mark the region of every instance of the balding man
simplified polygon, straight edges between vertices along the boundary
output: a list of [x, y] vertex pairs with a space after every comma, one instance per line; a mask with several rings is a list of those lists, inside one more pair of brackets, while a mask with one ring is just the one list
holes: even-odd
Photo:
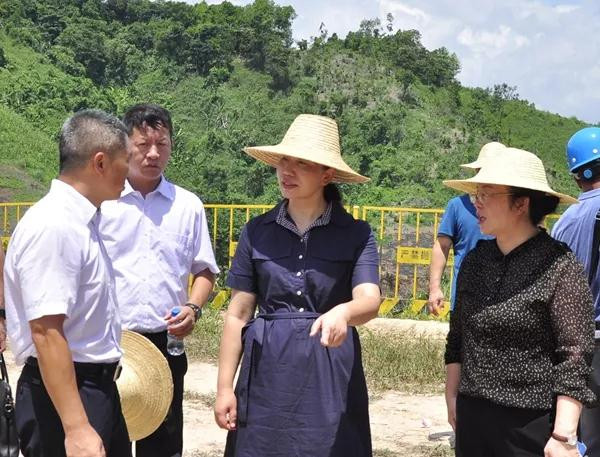
[[120, 346], [121, 326], [116, 299], [113, 270], [99, 234], [100, 206], [103, 201], [118, 198], [124, 187], [130, 153], [127, 129], [117, 118], [96, 110], [84, 110], [65, 121], [60, 134], [60, 173], [46, 196], [28, 210], [15, 229], [7, 253], [5, 267], [5, 296], [9, 335], [17, 363], [25, 364], [18, 382], [15, 415], [22, 453], [29, 457], [72, 457], [131, 456], [131, 449], [115, 382], [121, 353]]

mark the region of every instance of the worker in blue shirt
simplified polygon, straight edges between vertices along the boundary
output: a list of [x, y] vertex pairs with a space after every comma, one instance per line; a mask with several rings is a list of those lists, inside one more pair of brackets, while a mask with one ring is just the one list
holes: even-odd
[[[568, 167], [579, 187], [582, 191], [578, 198], [579, 204], [570, 206], [564, 213], [552, 229], [552, 236], [558, 240], [566, 243], [585, 268], [594, 300], [596, 328], [595, 336], [596, 340], [592, 365], [593, 369], [591, 382], [591, 386], [598, 396], [600, 391], [600, 275], [597, 266], [593, 265], [593, 253], [594, 231], [600, 231], [599, 227], [595, 227], [597, 215], [600, 215], [600, 127], [589, 127], [580, 130], [573, 135], [567, 143], [567, 153]], [[600, 457], [600, 407], [583, 409], [580, 422], [582, 440], [588, 447], [587, 457]]]
[[[473, 249], [479, 240], [489, 238], [481, 234], [475, 208], [468, 194], [450, 199], [447, 205], [439, 227], [436, 240], [433, 245], [430, 271], [428, 311], [436, 315], [443, 309], [444, 295], [441, 285], [441, 281], [450, 250], [454, 250], [454, 271], [451, 292], [450, 309], [454, 309], [456, 279], [462, 260], [469, 251]], [[482, 147], [476, 161], [461, 165], [461, 167], [476, 171], [480, 169], [485, 160], [502, 152], [507, 146], [497, 142], [489, 142]]]

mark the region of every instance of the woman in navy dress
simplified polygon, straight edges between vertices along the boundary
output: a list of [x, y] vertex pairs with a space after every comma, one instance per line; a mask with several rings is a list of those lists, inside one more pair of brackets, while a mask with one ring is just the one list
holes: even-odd
[[[360, 342], [355, 328], [376, 316], [380, 302], [377, 249], [371, 229], [366, 222], [354, 220], [342, 207], [339, 193], [333, 182], [363, 182], [368, 180], [354, 171], [341, 159], [336, 121], [321, 116], [301, 115], [296, 118], [280, 145], [246, 148], [248, 154], [275, 167], [283, 199], [274, 209], [249, 221], [242, 231], [227, 282], [232, 291], [221, 344], [215, 418], [220, 427], [229, 430], [225, 455], [232, 457], [371, 457], [372, 453], [368, 408], [368, 396], [361, 358]], [[241, 367], [235, 391], [232, 382], [241, 357]]]

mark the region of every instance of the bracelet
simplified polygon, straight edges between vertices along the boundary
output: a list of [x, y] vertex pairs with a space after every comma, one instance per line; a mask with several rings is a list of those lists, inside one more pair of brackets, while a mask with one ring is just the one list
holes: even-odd
[[197, 321], [201, 318], [202, 314], [202, 308], [194, 303], [189, 302], [184, 305], [192, 309], [194, 313], [195, 321]]
[[552, 432], [551, 436], [555, 440], [566, 444], [570, 446], [576, 446], [577, 442], [577, 436], [574, 434], [566, 436], [563, 436], [558, 434], [554, 432]]

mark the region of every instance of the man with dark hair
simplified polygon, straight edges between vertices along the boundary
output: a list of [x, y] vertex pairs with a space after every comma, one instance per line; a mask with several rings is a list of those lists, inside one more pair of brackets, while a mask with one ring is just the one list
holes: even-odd
[[[172, 374], [174, 385], [173, 399], [170, 410], [163, 424], [150, 436], [136, 443], [136, 456], [141, 457], [155, 456], [160, 457], [181, 456], [183, 448], [183, 384], [187, 366], [186, 354], [172, 355], [167, 352], [167, 331], [180, 339], [191, 333], [214, 284], [214, 274], [218, 273], [209, 235], [203, 203], [194, 194], [168, 181], [163, 175], [172, 151], [173, 128], [169, 112], [158, 105], [144, 104], [134, 106], [127, 111], [123, 120], [129, 130], [133, 153], [127, 182], [119, 200], [102, 205], [104, 217], [101, 230], [116, 273], [117, 292], [124, 328], [138, 332], [150, 339], [167, 358]], [[191, 291], [188, 297], [188, 277], [193, 274]], [[181, 309], [177, 317], [171, 317], [175, 307]]]
[[[566, 150], [568, 167], [582, 193], [578, 196], [579, 204], [570, 206], [552, 228], [552, 236], [568, 245], [585, 269], [594, 300], [595, 310], [595, 347], [592, 365], [591, 386], [600, 398], [600, 273], [598, 267], [598, 243], [600, 239], [600, 226], [596, 221], [600, 216], [600, 127], [588, 127], [578, 131], [569, 139]], [[580, 424], [582, 441], [588, 446], [587, 457], [600, 457], [600, 407], [584, 408], [581, 415]]]
[[111, 264], [99, 234], [100, 206], [103, 201], [118, 198], [128, 172], [129, 144], [126, 127], [116, 118], [98, 110], [85, 110], [75, 114], [63, 124], [60, 136], [60, 175], [52, 183], [48, 194], [28, 210], [15, 229], [7, 253], [4, 273], [8, 330], [17, 364], [25, 364], [18, 382], [15, 415], [22, 453], [27, 456], [46, 457], [131, 456], [131, 448], [115, 382], [119, 372], [121, 326]]

